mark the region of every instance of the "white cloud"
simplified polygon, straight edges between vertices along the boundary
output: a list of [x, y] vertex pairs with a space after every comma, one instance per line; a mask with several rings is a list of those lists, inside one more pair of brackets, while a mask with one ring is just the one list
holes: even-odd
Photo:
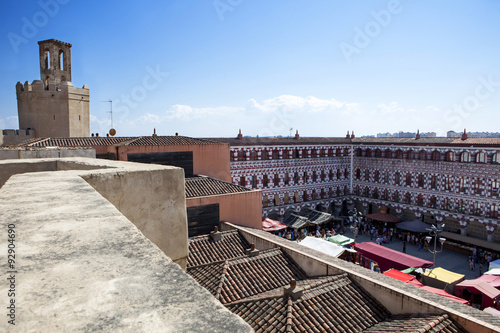
[[166, 119], [178, 119], [182, 120], [199, 119], [215, 116], [228, 116], [243, 111], [243, 108], [225, 106], [213, 107], [204, 107], [200, 108], [192, 107], [188, 105], [180, 105], [176, 104], [166, 111]]
[[[235, 137], [241, 127], [243, 135], [278, 136], [287, 136], [294, 133], [298, 128], [300, 136], [344, 136], [347, 130], [354, 130], [356, 135], [367, 134], [376, 134], [380, 132], [415, 131], [419, 128], [421, 132], [434, 131], [437, 127], [437, 122], [430, 120], [440, 109], [430, 106], [420, 109], [407, 108], [394, 101], [372, 105], [363, 105], [358, 103], [341, 101], [334, 99], [322, 99], [312, 96], [282, 95], [264, 100], [249, 99], [245, 106], [222, 106], [200, 107], [177, 104], [170, 107], [163, 113], [146, 113], [135, 118], [128, 117], [115, 120], [115, 126], [119, 136], [150, 135], [156, 127], [158, 135], [173, 135], [176, 131], [183, 135], [197, 137]], [[91, 116], [93, 131], [108, 132], [111, 119], [98, 119]]]
[[247, 111], [275, 112], [279, 110], [284, 110], [292, 112], [301, 112], [316, 113], [326, 111], [343, 111], [356, 109], [358, 105], [355, 103], [347, 103], [338, 101], [334, 99], [321, 99], [311, 96], [304, 97], [291, 95], [282, 95], [280, 96], [265, 100], [260, 103], [254, 99], [250, 99], [247, 104]]
[[0, 129], [18, 129], [19, 125], [17, 116], [11, 116], [4, 118], [0, 118]]

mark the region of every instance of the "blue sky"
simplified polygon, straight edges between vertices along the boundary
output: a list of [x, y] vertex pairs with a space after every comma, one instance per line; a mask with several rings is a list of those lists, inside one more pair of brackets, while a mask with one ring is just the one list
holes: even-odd
[[427, 1], [331, 1], [250, 0], [108, 1], [42, 0], [41, 1], [1, 2], [0, 7], [0, 128], [18, 128], [15, 83], [39, 79], [38, 41], [52, 38], [72, 43], [72, 80], [76, 87], [89, 85], [91, 96], [91, 131], [105, 134], [110, 128], [109, 104], [101, 101], [112, 100], [114, 124], [119, 136], [152, 134], [154, 127], [159, 135], [178, 134], [195, 137], [234, 137], [240, 128], [244, 135], [286, 136], [298, 130], [301, 136], [344, 136], [347, 130], [354, 130], [357, 136], [385, 132], [408, 131], [435, 132], [443, 136], [447, 130], [500, 131], [500, 0], [465, 1], [459, 0]]

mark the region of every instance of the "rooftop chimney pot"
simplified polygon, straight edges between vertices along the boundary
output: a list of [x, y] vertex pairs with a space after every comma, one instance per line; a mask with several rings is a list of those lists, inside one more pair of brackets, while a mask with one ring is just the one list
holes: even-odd
[[250, 257], [258, 256], [257, 255], [261, 252], [257, 249], [255, 249], [255, 244], [251, 243], [253, 244], [250, 244], [250, 248], [246, 250], [246, 254]]
[[218, 241], [222, 240], [222, 233], [218, 231], [218, 227], [216, 226], [214, 226], [214, 232], [213, 230], [210, 234], [210, 238], [214, 241]]

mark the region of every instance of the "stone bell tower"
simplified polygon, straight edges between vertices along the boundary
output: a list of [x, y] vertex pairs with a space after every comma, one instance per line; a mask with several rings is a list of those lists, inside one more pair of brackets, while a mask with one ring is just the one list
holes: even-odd
[[36, 137], [90, 137], [89, 88], [85, 85], [81, 88], [75, 88], [72, 83], [71, 66], [71, 44], [52, 39], [39, 41], [40, 79], [32, 82], [26, 81], [23, 85], [20, 81], [16, 85], [16, 90], [18, 103], [19, 129], [34, 129]]
[[54, 81], [56, 86], [60, 86], [62, 82], [67, 81], [71, 82], [71, 44], [52, 39], [50, 40], [38, 41], [39, 46], [40, 62], [40, 76], [47, 88], [50, 81]]

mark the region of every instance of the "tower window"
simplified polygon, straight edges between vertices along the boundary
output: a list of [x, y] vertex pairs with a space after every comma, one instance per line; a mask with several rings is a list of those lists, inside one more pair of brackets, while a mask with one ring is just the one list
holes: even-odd
[[51, 65], [50, 62], [50, 51], [48, 50], [46, 50], [44, 54], [45, 61], [44, 66], [47, 71], [48, 68], [49, 70]]
[[55, 120], [55, 115], [53, 115], [53, 120]]
[[60, 50], [59, 53], [59, 66], [60, 70], [65, 70], [64, 57], [64, 51]]

